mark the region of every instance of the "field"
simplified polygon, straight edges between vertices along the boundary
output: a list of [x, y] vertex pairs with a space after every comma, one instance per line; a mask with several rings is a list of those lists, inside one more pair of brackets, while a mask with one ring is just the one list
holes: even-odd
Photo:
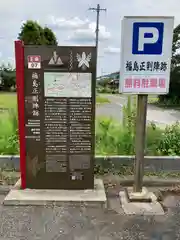
[[2, 113], [3, 109], [5, 111], [11, 109], [16, 109], [17, 107], [17, 97], [16, 93], [0, 93], [0, 109]]

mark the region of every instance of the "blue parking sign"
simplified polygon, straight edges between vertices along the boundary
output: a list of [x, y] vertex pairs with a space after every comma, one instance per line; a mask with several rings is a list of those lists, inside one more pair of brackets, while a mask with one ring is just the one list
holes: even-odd
[[162, 22], [135, 22], [133, 25], [133, 30], [132, 49], [132, 54], [137, 55], [160, 55], [162, 54], [163, 46], [164, 25], [164, 23]]

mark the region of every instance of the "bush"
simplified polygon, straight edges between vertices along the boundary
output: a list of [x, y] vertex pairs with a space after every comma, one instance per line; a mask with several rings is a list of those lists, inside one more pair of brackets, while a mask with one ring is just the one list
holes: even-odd
[[177, 123], [170, 126], [167, 126], [164, 132], [163, 132], [161, 140], [158, 146], [159, 153], [160, 151], [162, 155], [180, 155], [180, 123], [177, 122]]
[[97, 81], [97, 86], [102, 87], [106, 87], [110, 81], [110, 78], [102, 78], [104, 79], [99, 79], [101, 80]]
[[3, 91], [11, 91], [11, 89], [15, 89], [16, 87], [16, 75], [15, 68], [14, 70], [10, 64], [6, 65], [8, 66], [2, 65], [0, 67], [0, 79], [1, 77], [0, 90]]
[[112, 90], [110, 88], [106, 87], [97, 87], [97, 93], [112, 93]]
[[128, 154], [132, 154], [131, 150], [133, 145], [132, 138], [130, 140], [128, 131], [124, 131], [126, 130], [121, 126], [116, 123], [115, 123], [110, 119], [100, 119], [97, 121], [96, 134], [96, 148], [97, 152], [96, 153], [101, 155], [124, 154], [122, 155]]
[[1, 116], [0, 123], [0, 154], [3, 155], [14, 155], [19, 153], [19, 149], [18, 132], [18, 124], [17, 115], [16, 111], [11, 110], [9, 114], [3, 114], [3, 116]]
[[164, 130], [157, 127], [154, 123], [150, 123], [147, 125], [146, 136], [146, 144], [145, 155], [154, 155], [154, 156], [158, 155], [162, 155], [161, 151], [159, 151], [159, 147], [162, 139]]
[[108, 86], [104, 87], [100, 86], [97, 86], [97, 93], [102, 93], [100, 94], [105, 93], [109, 94], [107, 93], [112, 94], [118, 94], [119, 93], [119, 89], [117, 89], [109, 88]]
[[[96, 154], [101, 155], [134, 155], [135, 153], [135, 130], [131, 131], [126, 127], [115, 122], [111, 119], [98, 119], [97, 123], [96, 132]], [[145, 155], [162, 155], [162, 151], [159, 151], [161, 142], [163, 137], [163, 130], [157, 127], [153, 124], [148, 124], [147, 127], [147, 133], [146, 144]], [[134, 122], [131, 126], [133, 130], [133, 128]]]

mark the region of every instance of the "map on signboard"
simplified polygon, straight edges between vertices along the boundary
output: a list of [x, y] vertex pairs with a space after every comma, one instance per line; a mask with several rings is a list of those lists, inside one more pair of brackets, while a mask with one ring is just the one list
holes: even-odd
[[53, 55], [50, 60], [49, 63], [49, 65], [64, 65], [60, 57], [59, 55], [58, 57], [56, 50], [55, 52], [54, 50]]
[[45, 97], [91, 97], [91, 73], [70, 73], [66, 72], [62, 73], [46, 72], [44, 74], [44, 91]]

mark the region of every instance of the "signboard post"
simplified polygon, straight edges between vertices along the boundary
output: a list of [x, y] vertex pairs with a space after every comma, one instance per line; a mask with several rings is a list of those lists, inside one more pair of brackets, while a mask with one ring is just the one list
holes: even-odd
[[137, 112], [135, 150], [135, 179], [134, 192], [141, 192], [142, 188], [144, 165], [143, 167], [144, 159], [144, 153], [146, 125], [147, 104], [148, 94], [167, 94], [169, 90], [170, 69], [172, 49], [172, 44], [174, 20], [174, 17], [124, 17], [122, 24], [121, 58], [120, 81], [120, 92], [126, 94], [137, 94], [138, 96]]
[[21, 187], [35, 189], [93, 189], [94, 185], [94, 173], [93, 175], [94, 163], [95, 135], [95, 101], [96, 67], [96, 48], [91, 46], [82, 47], [68, 46], [24, 46], [21, 41], [16, 41], [15, 44], [18, 102], [20, 145]]

